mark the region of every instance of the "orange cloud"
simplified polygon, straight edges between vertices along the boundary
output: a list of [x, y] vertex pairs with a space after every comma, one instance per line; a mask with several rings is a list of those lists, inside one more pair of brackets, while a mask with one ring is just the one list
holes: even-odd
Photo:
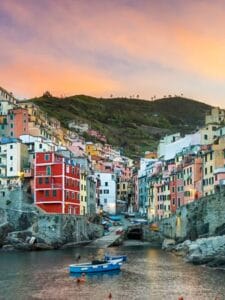
[[[198, 1], [177, 1], [177, 5], [171, 6], [169, 2], [159, 1], [142, 1], [138, 7], [126, 5], [121, 1], [93, 1], [91, 6], [89, 1], [47, 1], [49, 8], [42, 7], [35, 1], [29, 1], [26, 6], [20, 1], [9, 1], [0, 4], [0, 8], [13, 19], [20, 29], [10, 26], [7, 31], [0, 29], [0, 36], [1, 52], [5, 54], [6, 60], [1, 67], [0, 80], [7, 86], [11, 86], [21, 94], [37, 95], [47, 89], [59, 94], [87, 93], [95, 95], [108, 95], [112, 93], [125, 93], [129, 95], [131, 89], [137, 89], [138, 93], [151, 96], [157, 91], [168, 94], [170, 85], [179, 90], [183, 89], [183, 84], [180, 80], [180, 73], [185, 78], [195, 77], [199, 80], [215, 83], [224, 81], [225, 53], [224, 31], [225, 25], [222, 2]], [[177, 76], [168, 76], [168, 69], [177, 72]], [[143, 75], [140, 70], [135, 71], [139, 66], [143, 66]], [[189, 93], [193, 92], [190, 85], [188, 89]], [[194, 91], [199, 95], [203, 91]], [[158, 67], [157, 74], [154, 68]]]

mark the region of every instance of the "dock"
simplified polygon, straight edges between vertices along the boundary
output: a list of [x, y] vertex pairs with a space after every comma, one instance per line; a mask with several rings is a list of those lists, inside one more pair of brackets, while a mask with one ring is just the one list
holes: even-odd
[[121, 239], [121, 234], [117, 234], [116, 232], [121, 231], [123, 231], [123, 227], [112, 227], [114, 228], [110, 228], [110, 232], [109, 234], [97, 239], [90, 243], [87, 247], [91, 247], [106, 248], [110, 246], [118, 240]]

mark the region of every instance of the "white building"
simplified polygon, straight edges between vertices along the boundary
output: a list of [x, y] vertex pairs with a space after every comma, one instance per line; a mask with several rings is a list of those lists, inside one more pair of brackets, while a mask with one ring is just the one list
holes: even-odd
[[27, 145], [29, 154], [29, 159], [30, 163], [32, 163], [36, 152], [42, 152], [55, 151], [57, 150], [57, 146], [50, 140], [44, 139], [43, 137], [39, 137], [30, 135], [22, 135], [21, 134], [20, 139], [22, 142], [22, 143]]
[[116, 178], [115, 174], [111, 173], [96, 172], [96, 175], [99, 180], [100, 180], [99, 193], [100, 205], [103, 210], [109, 213], [114, 214], [116, 213]]
[[166, 146], [169, 144], [173, 143], [181, 138], [181, 137], [180, 133], [174, 133], [176, 134], [168, 135], [166, 136], [161, 139], [160, 140], [157, 151], [157, 155], [159, 159], [160, 158], [164, 156], [166, 152]]
[[0, 185], [3, 186], [7, 186], [11, 185], [20, 184], [20, 177], [22, 171], [29, 166], [28, 161], [28, 155], [27, 146], [23, 144], [18, 140], [14, 138], [2, 138], [0, 141]]

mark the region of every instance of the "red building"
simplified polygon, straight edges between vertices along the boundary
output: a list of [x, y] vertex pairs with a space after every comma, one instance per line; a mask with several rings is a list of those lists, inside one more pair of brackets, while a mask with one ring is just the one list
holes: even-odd
[[41, 208], [45, 211], [49, 213], [62, 213], [73, 214], [80, 215], [80, 199], [79, 195], [80, 189], [80, 167], [71, 159], [66, 158], [61, 155], [57, 154], [53, 152], [44, 152], [40, 153], [36, 153], [35, 157], [34, 168], [34, 194], [35, 204]]

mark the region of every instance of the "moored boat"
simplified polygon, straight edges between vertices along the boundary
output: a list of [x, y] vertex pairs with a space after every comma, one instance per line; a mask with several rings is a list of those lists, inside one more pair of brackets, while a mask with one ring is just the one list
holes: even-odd
[[72, 273], [89, 273], [102, 272], [114, 270], [119, 270], [122, 264], [122, 263], [121, 259], [113, 259], [115, 260], [103, 261], [95, 261], [88, 263], [75, 264], [71, 264], [69, 267], [69, 271]]
[[105, 254], [105, 260], [110, 261], [118, 260], [123, 261], [127, 261], [127, 255], [113, 255]]

